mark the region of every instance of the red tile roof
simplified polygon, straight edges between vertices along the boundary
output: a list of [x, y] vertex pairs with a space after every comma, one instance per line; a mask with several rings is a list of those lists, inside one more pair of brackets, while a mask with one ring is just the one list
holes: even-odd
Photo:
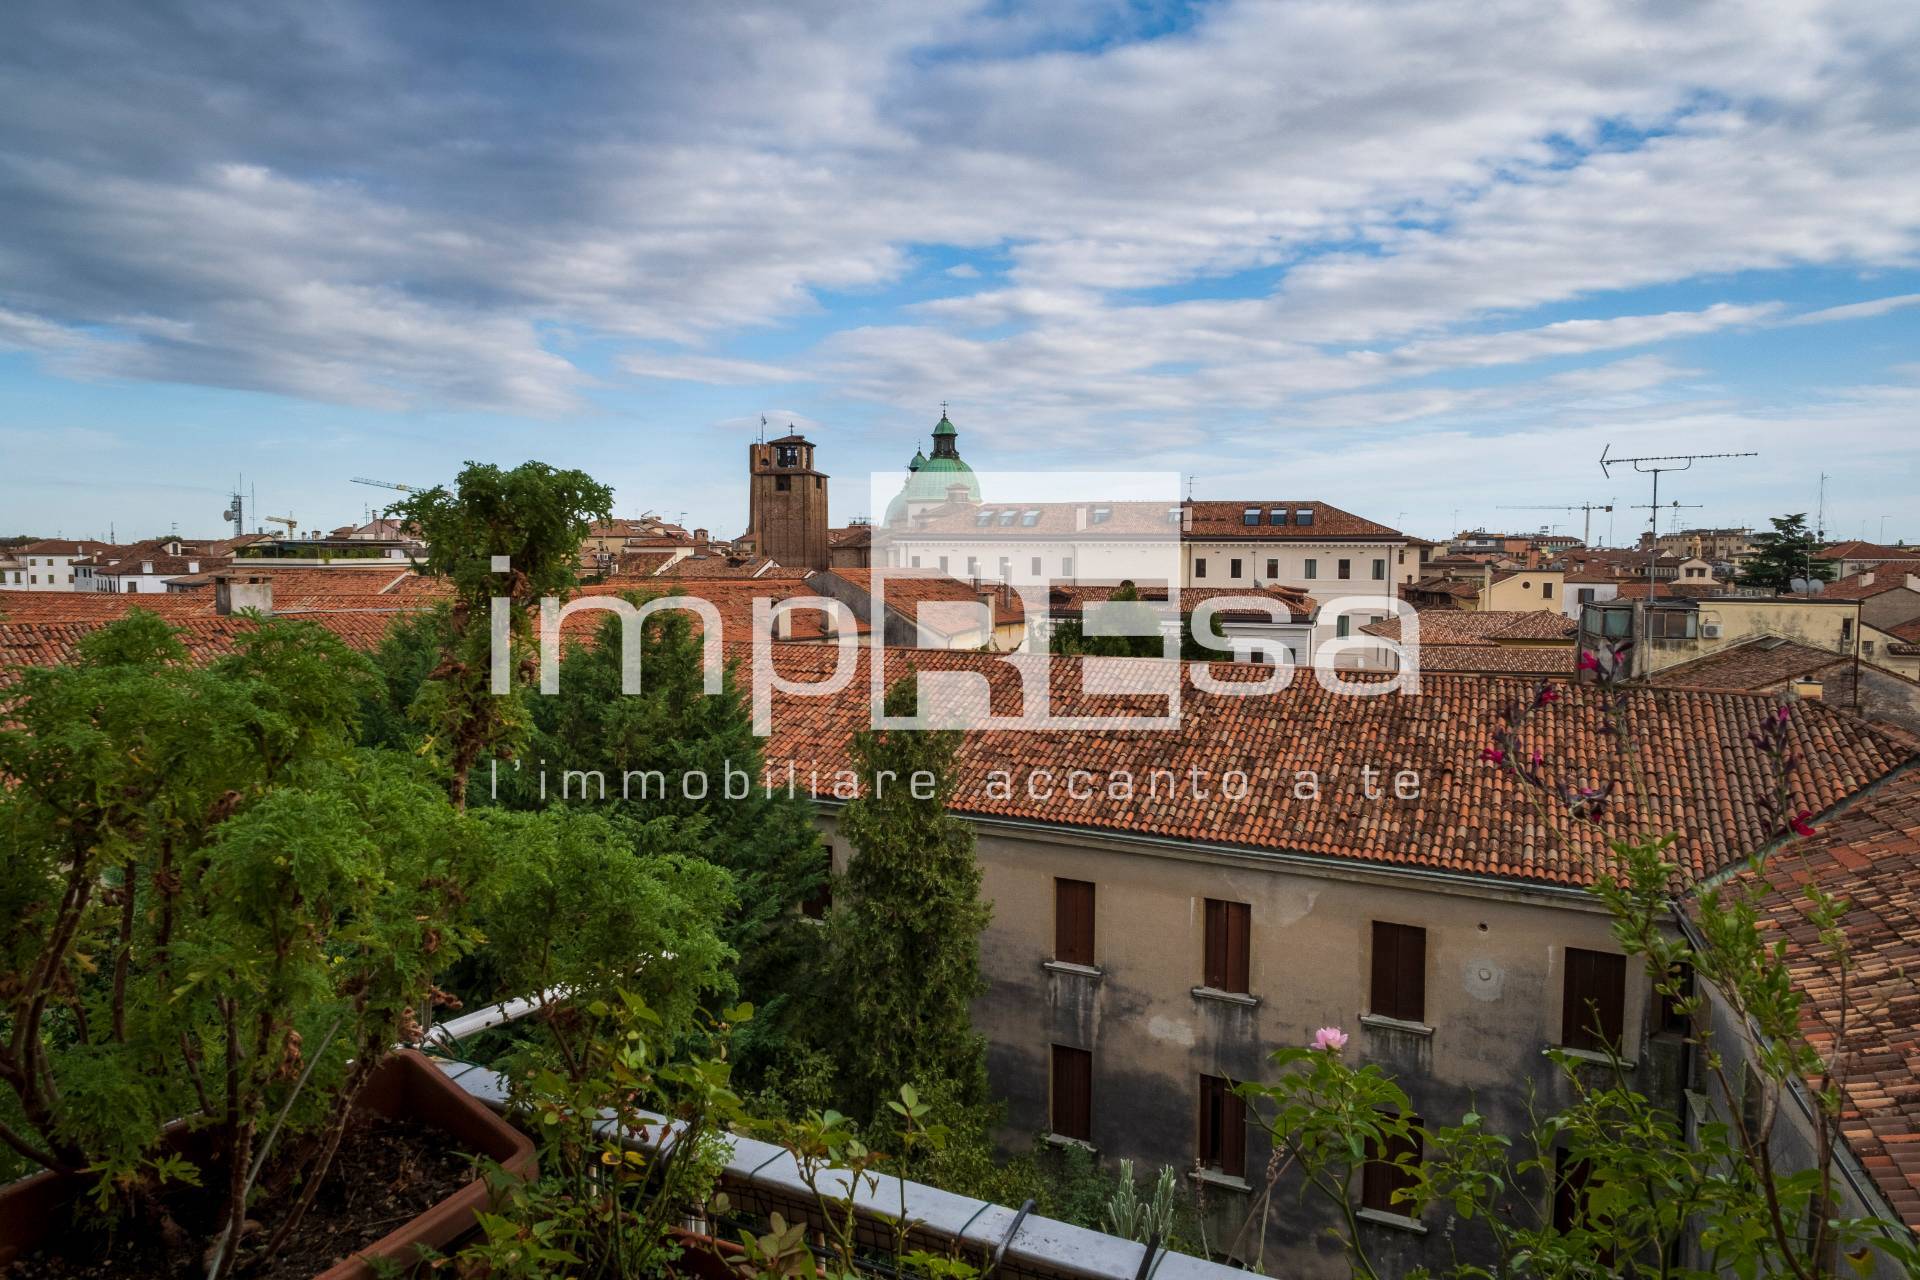
[[[1186, 537], [1191, 540], [1350, 540], [1395, 541], [1404, 536], [1397, 530], [1319, 501], [1270, 500], [1194, 501], [1185, 504], [1191, 513]], [[1260, 525], [1245, 524], [1245, 511], [1258, 507], [1262, 513]], [[1285, 524], [1271, 524], [1269, 512], [1282, 509], [1289, 513]], [[1297, 511], [1312, 511], [1311, 523], [1297, 524]]]
[[1830, 598], [1850, 600], [1865, 600], [1894, 590], [1909, 589], [1907, 578], [1911, 575], [1920, 576], [1920, 560], [1894, 560], [1881, 563], [1861, 573], [1837, 579], [1826, 584], [1820, 594]]
[[[1499, 610], [1480, 612], [1445, 609], [1418, 611], [1419, 634], [1422, 645], [1454, 645], [1560, 641], [1571, 644], [1578, 628], [1576, 621], [1559, 613], [1542, 610]], [[1403, 619], [1396, 616], [1360, 628], [1364, 633], [1399, 641]]]
[[1890, 546], [1855, 540], [1829, 545], [1814, 553], [1816, 558], [1831, 560], [1885, 560], [1915, 557], [1917, 548], [1910, 546]]
[[[1200, 692], [1189, 685], [1195, 666], [1181, 666], [1189, 682], [1178, 731], [970, 730], [958, 756], [956, 811], [1166, 838], [1575, 885], [1589, 885], [1610, 857], [1606, 842], [1633, 832], [1633, 772], [1619, 761], [1595, 691], [1574, 685], [1527, 732], [1558, 774], [1586, 786], [1615, 778], [1624, 799], [1603, 824], [1586, 824], [1551, 815], [1545, 825], [1510, 775], [1481, 760], [1501, 709], [1530, 697], [1533, 683], [1476, 676], [1424, 675], [1421, 695], [1337, 696], [1304, 671], [1283, 691], [1241, 698]], [[1648, 801], [1652, 825], [1679, 833], [1675, 856], [1690, 877], [1736, 862], [1764, 845], [1770, 835], [1761, 804], [1772, 784], [1767, 764], [1748, 738], [1777, 705], [1771, 697], [1643, 687], [1627, 692], [1626, 728], [1657, 788]], [[907, 671], [975, 670], [986, 676], [1003, 714], [1016, 710], [1017, 663], [1049, 663], [1055, 709], [1074, 714], [1162, 713], [1165, 703], [1119, 692], [1111, 671], [1176, 667], [1150, 659], [1105, 664], [1064, 657], [997, 658], [954, 650], [886, 650], [888, 681]], [[1807, 704], [1790, 724], [1794, 747], [1808, 766], [1794, 781], [1795, 803], [1818, 814], [1913, 757], [1912, 744], [1820, 704]], [[852, 733], [867, 723], [870, 650], [861, 649], [861, 675], [841, 694], [813, 699], [777, 693], [767, 759], [778, 777], [791, 760], [801, 787], [816, 773], [818, 794], [828, 794]], [[1030, 770], [1050, 770], [1057, 782], [1073, 767], [1093, 771], [1097, 780], [1088, 799], [1035, 799], [1025, 788]], [[790, 679], [819, 680], [832, 671], [833, 652], [810, 646], [785, 646], [775, 650], [776, 667]], [[1422, 778], [1421, 800], [1368, 799], [1361, 789], [1363, 766], [1387, 778], [1406, 768]], [[1205, 771], [1208, 796], [1187, 785], [1149, 796], [1147, 782], [1154, 769]], [[1222, 681], [1255, 681], [1271, 673], [1258, 665], [1214, 664], [1209, 670]], [[1316, 773], [1322, 790], [1317, 800], [1296, 797], [1297, 770]], [[1243, 771], [1247, 793], [1237, 802], [1219, 795], [1228, 771]], [[1135, 780], [1131, 798], [1109, 794], [1106, 783], [1120, 769]], [[1013, 771], [1011, 796], [989, 789], [995, 770]]]
[[1575, 653], [1569, 645], [1441, 644], [1422, 643], [1419, 652], [1419, 668], [1424, 673], [1535, 674], [1545, 676], [1572, 676], [1575, 666]]
[[1852, 657], [1770, 635], [1750, 640], [1659, 671], [1647, 678], [1649, 683], [1660, 686], [1756, 691], [1775, 691], [1802, 677], [1818, 678], [1822, 673], [1842, 663], [1851, 665]]
[[[1178, 606], [1183, 613], [1191, 613], [1201, 602], [1226, 597], [1243, 597], [1269, 600], [1287, 611], [1287, 620], [1295, 623], [1311, 621], [1318, 607], [1317, 602], [1300, 589], [1278, 585], [1259, 587], [1249, 585], [1237, 587], [1180, 587]], [[1048, 610], [1055, 617], [1078, 616], [1088, 603], [1110, 600], [1118, 584], [1099, 584], [1061, 583], [1050, 588]], [[1147, 603], [1166, 602], [1169, 594], [1165, 586], [1136, 586], [1136, 593]], [[1266, 620], [1270, 617], [1253, 606], [1243, 610], [1223, 609], [1220, 616], [1233, 620]]]
[[947, 634], [960, 634], [977, 628], [979, 618], [973, 607], [981, 603], [983, 594], [992, 594], [995, 626], [1020, 624], [1025, 618], [1024, 603], [1017, 591], [1005, 590], [996, 582], [982, 582], [979, 586], [932, 569], [887, 569], [883, 571], [858, 567], [837, 567], [822, 571], [849, 584], [871, 598], [877, 573], [884, 573], [882, 592], [887, 607], [903, 616]]
[[[1805, 999], [1800, 1013], [1803, 1031], [1842, 1081], [1842, 1136], [1906, 1226], [1920, 1230], [1920, 771], [1910, 770], [1821, 824], [1815, 838], [1769, 855], [1757, 879], [1743, 870], [1738, 880], [1760, 891], [1761, 927], [1785, 940], [1791, 977]], [[1822, 943], [1802, 891], [1809, 882], [1848, 902], [1841, 924], [1851, 968], [1843, 986], [1839, 961]]]

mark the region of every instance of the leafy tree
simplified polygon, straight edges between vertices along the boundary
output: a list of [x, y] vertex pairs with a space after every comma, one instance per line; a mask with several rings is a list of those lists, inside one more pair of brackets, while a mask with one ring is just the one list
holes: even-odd
[[[980, 899], [981, 873], [974, 859], [971, 827], [947, 811], [961, 734], [951, 730], [868, 729], [854, 735], [850, 767], [862, 781], [861, 795], [847, 805], [840, 827], [854, 851], [844, 880], [849, 904], [835, 917], [835, 984], [845, 1002], [841, 1054], [846, 1103], [856, 1116], [874, 1118], [901, 1081], [925, 1089], [950, 1080], [961, 1103], [985, 1098], [984, 1040], [970, 1026], [969, 1005], [985, 988], [979, 971], [978, 940], [991, 911]], [[916, 705], [916, 681], [911, 675], [889, 689], [885, 704], [889, 715], [908, 716]]]
[[[579, 548], [594, 520], [610, 516], [612, 491], [582, 472], [529, 461], [511, 471], [469, 461], [450, 492], [444, 485], [409, 496], [387, 512], [412, 525], [429, 547], [422, 571], [450, 582], [454, 595], [445, 615], [441, 656], [411, 708], [413, 718], [429, 727], [449, 770], [449, 790], [457, 808], [465, 807], [472, 767], [487, 756], [510, 757], [524, 739], [528, 721], [524, 684], [535, 669], [535, 605], [544, 597], [564, 595], [575, 583]], [[492, 600], [509, 599], [511, 696], [493, 694]], [[509, 568], [496, 574], [493, 558], [505, 556]]]
[[1770, 519], [1774, 531], [1755, 535], [1752, 540], [1756, 552], [1742, 565], [1736, 581], [1738, 585], [1763, 588], [1781, 594], [1791, 593], [1794, 578], [1810, 578], [1823, 582], [1832, 580], [1835, 570], [1833, 564], [1813, 558], [1813, 553], [1819, 549], [1819, 543], [1811, 531], [1807, 529], [1805, 512]]
[[737, 958], [730, 974], [731, 993], [755, 1005], [755, 1018], [735, 1031], [731, 1046], [747, 1087], [761, 1087], [796, 1064], [789, 1059], [816, 1043], [826, 981], [824, 932], [798, 910], [826, 882], [826, 854], [814, 826], [810, 800], [762, 783], [763, 751], [733, 669], [726, 670], [719, 695], [706, 695], [702, 647], [685, 611], [652, 614], [641, 626], [641, 686], [633, 695], [621, 691], [621, 619], [608, 615], [590, 645], [570, 645], [563, 655], [558, 694], [535, 699], [527, 768], [500, 768], [486, 783], [504, 805], [525, 810], [558, 809], [581, 802], [618, 819], [639, 850], [670, 850], [703, 860], [727, 873], [733, 889], [721, 936]]
[[1164, 652], [1163, 640], [1158, 633], [1159, 617], [1151, 605], [1143, 601], [1132, 581], [1122, 581], [1108, 597], [1108, 603], [1122, 606], [1118, 612], [1131, 619], [1133, 630], [1144, 634], [1086, 635], [1079, 618], [1062, 618], [1055, 624], [1049, 648], [1053, 653], [1116, 657], [1161, 657]]
[[[0, 978], [6, 1038], [0, 1056], [6, 1115], [0, 1140], [31, 1165], [96, 1176], [101, 1207], [144, 1208], [167, 1238], [186, 1234], [163, 1195], [181, 1181], [205, 1185], [213, 1199], [211, 1275], [228, 1272], [252, 1187], [271, 1155], [301, 1188], [264, 1244], [270, 1253], [305, 1211], [336, 1150], [350, 1100], [370, 1070], [434, 999], [436, 974], [468, 945], [457, 905], [478, 864], [443, 793], [406, 757], [354, 751], [355, 718], [367, 667], [330, 634], [307, 623], [272, 621], [238, 640], [234, 653], [197, 668], [166, 624], [139, 609], [84, 640], [74, 664], [24, 672], [9, 701], [10, 727], [0, 732]], [[162, 1127], [177, 1116], [216, 1131], [209, 1157], [192, 1162], [161, 1148]], [[275, 1148], [290, 1133], [309, 1133], [310, 1141]]]

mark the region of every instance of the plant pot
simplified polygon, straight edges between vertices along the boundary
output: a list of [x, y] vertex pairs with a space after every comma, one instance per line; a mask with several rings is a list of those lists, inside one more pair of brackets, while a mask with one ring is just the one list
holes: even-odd
[[[531, 1140], [457, 1086], [429, 1058], [413, 1050], [401, 1050], [380, 1063], [361, 1090], [355, 1109], [391, 1119], [405, 1119], [437, 1128], [473, 1154], [497, 1161], [506, 1171], [526, 1178], [534, 1175], [538, 1161]], [[483, 1180], [477, 1178], [421, 1214], [319, 1274], [316, 1280], [375, 1280], [376, 1272], [366, 1259], [382, 1259], [403, 1264], [418, 1256], [418, 1249], [443, 1249], [475, 1225], [476, 1213], [492, 1204], [493, 1193]], [[45, 1173], [0, 1188], [0, 1269], [44, 1241], [67, 1221], [65, 1211], [83, 1188], [82, 1181]]]

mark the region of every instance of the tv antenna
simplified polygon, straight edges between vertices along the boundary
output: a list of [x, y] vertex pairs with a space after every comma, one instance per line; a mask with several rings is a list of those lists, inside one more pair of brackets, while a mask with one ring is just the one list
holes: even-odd
[[1579, 511], [1585, 513], [1582, 543], [1590, 546], [1591, 524], [1592, 513], [1596, 511], [1611, 513], [1614, 508], [1614, 502], [1610, 501], [1604, 504], [1587, 503], [1568, 505], [1502, 505], [1496, 509], [1506, 510]]
[[1657, 455], [1617, 458], [1609, 458], [1610, 444], [1604, 447], [1600, 462], [1604, 474], [1610, 478], [1612, 465], [1631, 465], [1635, 473], [1648, 474], [1652, 477], [1651, 524], [1653, 535], [1650, 539], [1648, 574], [1648, 599], [1650, 605], [1656, 597], [1658, 584], [1654, 572], [1659, 550], [1657, 539], [1658, 495], [1660, 476], [1665, 472], [1690, 470], [1698, 460], [1759, 456], [1755, 451], [1732, 452], [1691, 455]]

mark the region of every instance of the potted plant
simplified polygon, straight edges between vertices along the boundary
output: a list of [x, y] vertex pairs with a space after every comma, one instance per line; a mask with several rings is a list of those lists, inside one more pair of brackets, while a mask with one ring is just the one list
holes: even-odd
[[[215, 662], [195, 666], [171, 629], [138, 611], [83, 640], [75, 663], [26, 673], [9, 692], [0, 745], [0, 1133], [15, 1174], [35, 1174], [0, 1194], [0, 1262], [53, 1237], [107, 1242], [122, 1274], [236, 1276], [266, 1258], [289, 1266], [336, 1162], [395, 1128], [407, 1163], [426, 1160], [414, 1148], [452, 1145], [467, 1215], [475, 1208], [464, 1141], [510, 1168], [529, 1169], [528, 1151], [481, 1109], [453, 1105], [432, 1065], [391, 1051], [430, 1018], [440, 973], [473, 943], [469, 903], [482, 868], [502, 853], [486, 825], [464, 821], [412, 757], [353, 746], [366, 665], [330, 634], [304, 623], [267, 622]], [[365, 1216], [329, 1234], [315, 1271], [370, 1243], [389, 1252], [387, 1223]], [[448, 1178], [422, 1186], [440, 1200]]]

